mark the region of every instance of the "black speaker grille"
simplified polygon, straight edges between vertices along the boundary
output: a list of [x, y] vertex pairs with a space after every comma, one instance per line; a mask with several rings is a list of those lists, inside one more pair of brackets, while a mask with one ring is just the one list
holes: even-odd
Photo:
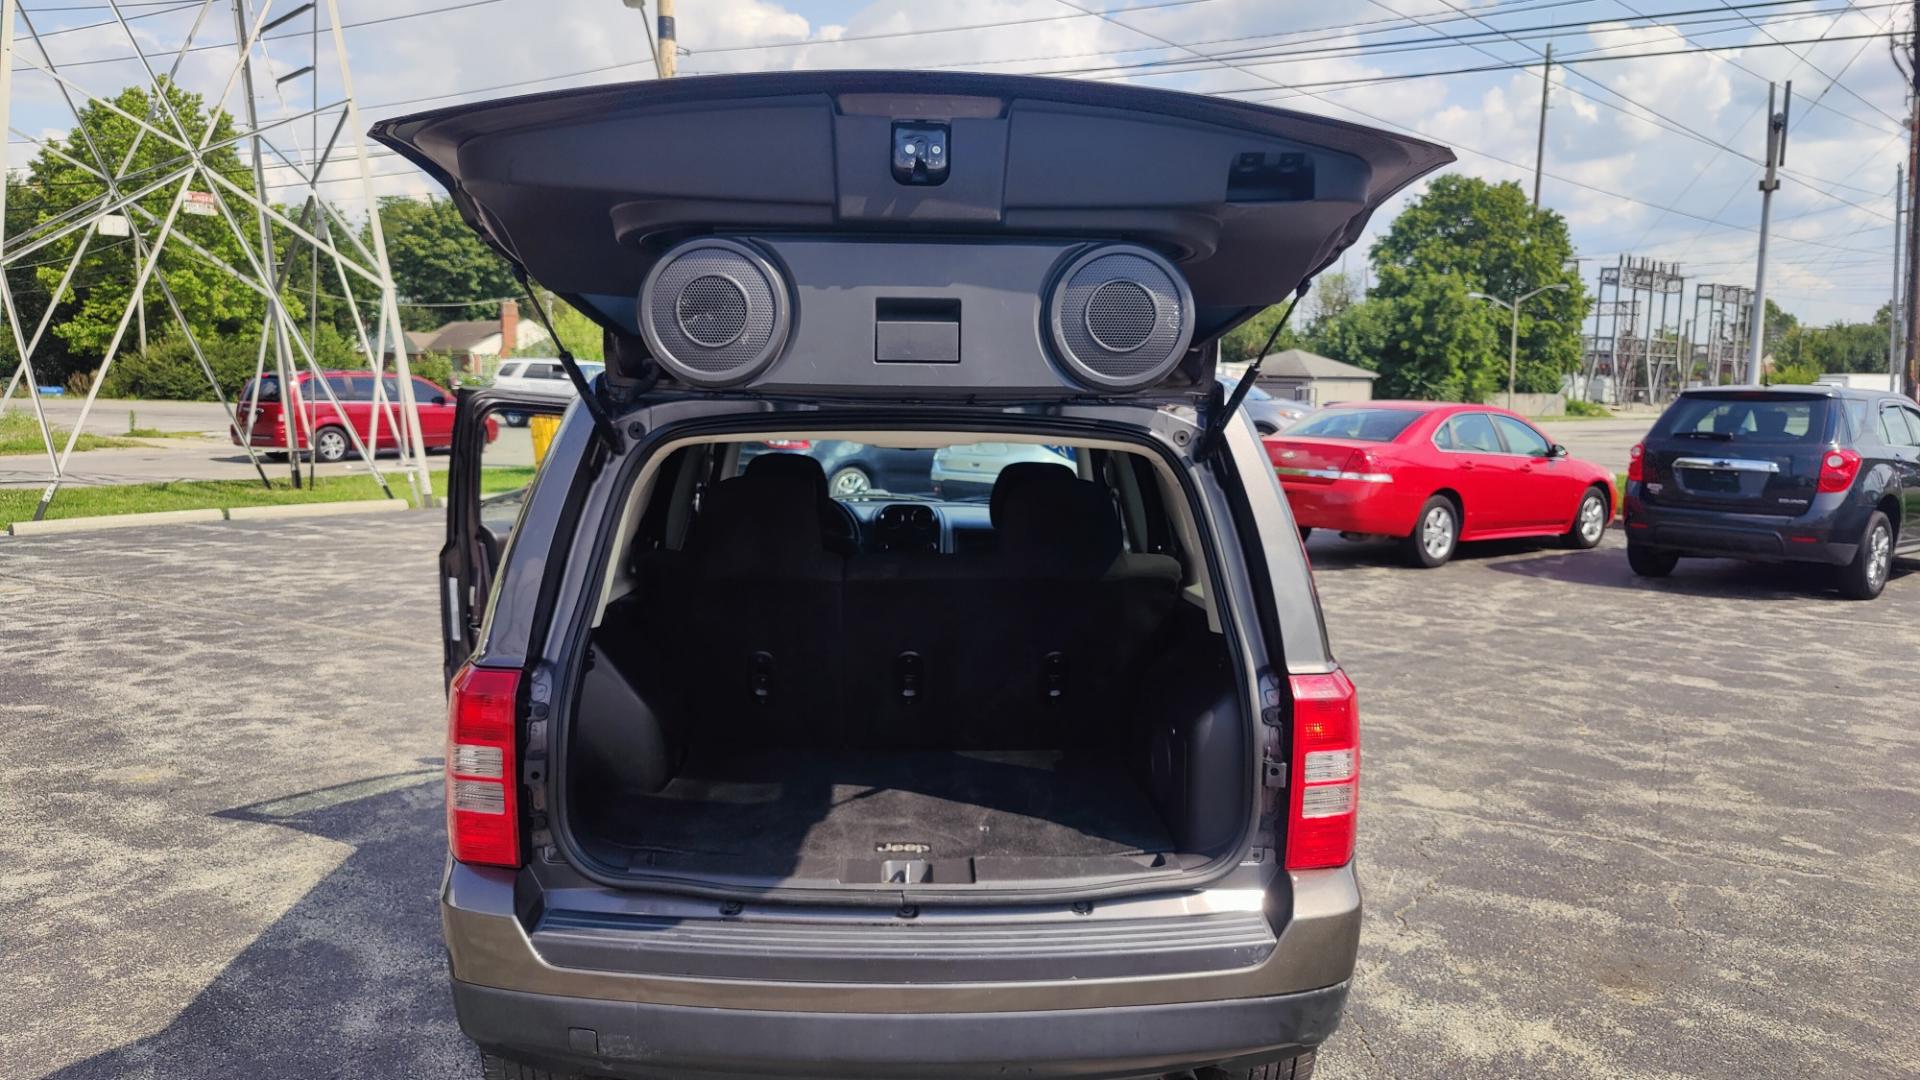
[[749, 302], [741, 287], [731, 279], [717, 274], [708, 274], [689, 281], [676, 300], [676, 319], [682, 331], [695, 343], [711, 349], [723, 348], [738, 338], [746, 330]]
[[1157, 257], [1139, 249], [1120, 248], [1098, 251], [1071, 268], [1055, 294], [1053, 321], [1056, 344], [1083, 378], [1098, 385], [1120, 387], [1146, 385], [1162, 377], [1177, 362], [1191, 338], [1191, 313], [1186, 310], [1186, 291], [1169, 266]]
[[641, 316], [649, 342], [664, 363], [699, 382], [715, 384], [750, 375], [767, 363], [782, 343], [774, 339], [786, 331], [785, 294], [762, 263], [726, 241], [700, 241], [679, 253], [670, 253], [655, 271], [641, 297]]
[[1097, 287], [1089, 296], [1085, 318], [1088, 331], [1093, 340], [1107, 350], [1115, 352], [1130, 352], [1143, 346], [1151, 336], [1159, 317], [1153, 296], [1136, 282], [1124, 280], [1111, 280]]

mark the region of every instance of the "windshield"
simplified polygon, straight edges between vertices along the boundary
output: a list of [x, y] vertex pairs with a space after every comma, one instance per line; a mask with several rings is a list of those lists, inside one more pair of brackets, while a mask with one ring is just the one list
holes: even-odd
[[1825, 439], [1827, 397], [1788, 397], [1770, 394], [1702, 396], [1685, 395], [1675, 402], [1656, 425], [1655, 435], [1711, 441], [1815, 442]]
[[745, 443], [738, 457], [741, 472], [757, 457], [772, 453], [802, 454], [819, 462], [833, 498], [853, 502], [880, 499], [904, 499], [933, 502], [986, 502], [1002, 469], [1017, 462], [1035, 462], [1075, 469], [1076, 453], [1073, 447], [999, 442], [957, 444], [936, 448], [892, 447], [848, 441], [795, 439]]
[[1421, 413], [1409, 409], [1340, 408], [1326, 410], [1287, 429], [1287, 436], [1311, 436], [1389, 442], [1398, 437]]

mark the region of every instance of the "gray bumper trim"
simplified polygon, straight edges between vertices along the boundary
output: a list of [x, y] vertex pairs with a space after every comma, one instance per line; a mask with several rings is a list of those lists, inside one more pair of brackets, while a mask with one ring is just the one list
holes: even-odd
[[1034, 1077], [1123, 1078], [1150, 1076], [1199, 1065], [1276, 1058], [1319, 1045], [1337, 1029], [1348, 984], [1274, 997], [1111, 1008], [1022, 1012], [888, 1014], [778, 1012], [672, 1006], [530, 994], [453, 982], [454, 998], [461, 1026], [483, 1049], [542, 1066], [638, 1080], [693, 1076], [714, 1079], [754, 1076], [801, 1078], [957, 1078], [1005, 1072]]

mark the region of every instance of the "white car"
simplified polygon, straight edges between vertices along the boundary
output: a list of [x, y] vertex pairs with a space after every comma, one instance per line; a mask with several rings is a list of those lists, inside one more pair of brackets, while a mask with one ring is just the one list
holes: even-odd
[[[502, 362], [491, 384], [496, 388], [561, 401], [571, 401], [578, 392], [557, 358], [512, 358]], [[500, 415], [509, 426], [524, 426], [529, 418], [526, 413], [507, 410]], [[604, 371], [604, 364], [582, 361], [579, 366], [590, 380]]]
[[1061, 465], [1071, 471], [1075, 466], [1074, 457], [1050, 447], [1030, 444], [984, 442], [949, 446], [935, 451], [929, 476], [935, 495], [945, 499], [985, 498], [989, 496], [1001, 469], [1016, 462], [1031, 462]]

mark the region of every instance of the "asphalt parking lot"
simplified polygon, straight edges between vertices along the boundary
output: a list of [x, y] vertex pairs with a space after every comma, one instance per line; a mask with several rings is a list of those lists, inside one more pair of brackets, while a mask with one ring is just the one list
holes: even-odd
[[[1792, 570], [1702, 562], [1656, 584], [1631, 578], [1615, 535], [1597, 552], [1474, 545], [1437, 572], [1402, 569], [1385, 549], [1316, 536], [1310, 546], [1334, 644], [1361, 689], [1366, 735], [1362, 847], [1369, 912], [1349, 1020], [1322, 1057], [1321, 1079], [1550, 1077], [1905, 1078], [1920, 1072], [1920, 939], [1911, 922], [1920, 892], [1920, 737], [1913, 722], [1920, 640], [1920, 572], [1896, 578], [1877, 604], [1845, 603]], [[432, 899], [443, 851], [438, 769], [442, 721], [433, 560], [440, 519], [424, 512], [366, 520], [185, 526], [0, 543], [0, 861], [0, 956], [0, 1077], [471, 1077], [476, 1064], [451, 1020]]]

